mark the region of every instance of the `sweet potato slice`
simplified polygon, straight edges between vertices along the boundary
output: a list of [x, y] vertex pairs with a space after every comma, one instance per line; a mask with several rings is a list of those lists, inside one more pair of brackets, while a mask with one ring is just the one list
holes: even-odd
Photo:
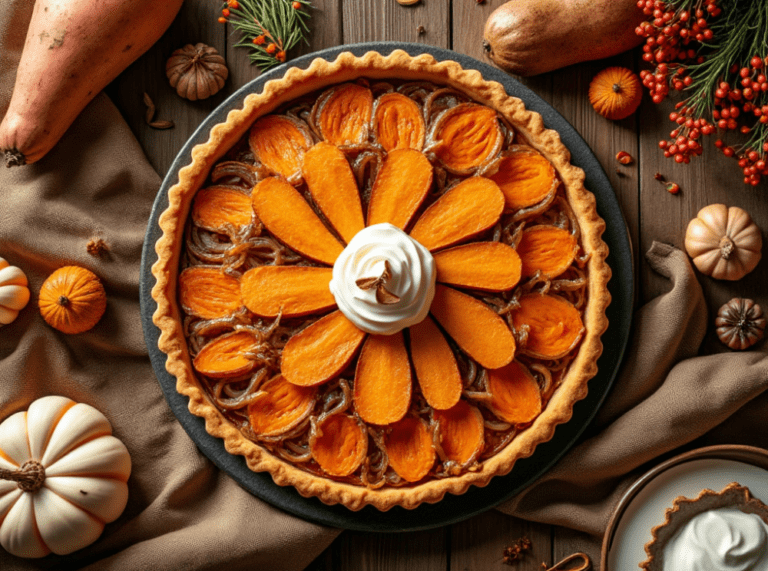
[[199, 227], [216, 232], [220, 232], [229, 226], [235, 229], [250, 224], [253, 217], [253, 210], [250, 197], [246, 194], [237, 190], [219, 186], [212, 186], [201, 190], [195, 195], [191, 213], [193, 221]]
[[505, 367], [488, 371], [488, 381], [487, 390], [493, 395], [489, 406], [497, 417], [514, 425], [530, 423], [541, 413], [542, 407], [541, 393], [535, 378], [525, 366], [515, 360]]
[[514, 336], [502, 318], [482, 302], [457, 290], [437, 284], [431, 309], [431, 313], [463, 351], [483, 367], [491, 369], [499, 368], [507, 364], [513, 359], [516, 347]]
[[343, 152], [333, 145], [326, 142], [320, 142], [305, 154], [303, 162], [303, 173], [310, 192], [316, 204], [331, 224], [347, 243], [365, 226], [359, 192], [353, 172]]
[[267, 115], [257, 120], [251, 128], [249, 135], [249, 145], [256, 159], [274, 173], [282, 176], [292, 184], [299, 184], [302, 179], [302, 160], [305, 153], [312, 145], [312, 139], [307, 128], [294, 118], [282, 115]]
[[254, 367], [256, 360], [250, 354], [259, 342], [254, 334], [246, 331], [236, 331], [221, 336], [211, 341], [203, 347], [193, 361], [194, 368], [199, 372], [205, 375], [216, 378], [223, 378], [239, 376], [248, 372]]
[[297, 190], [281, 178], [271, 177], [260, 181], [252, 190], [252, 204], [257, 215], [268, 231], [291, 248], [307, 257], [322, 263], [332, 265], [343, 250], [343, 246], [339, 242], [329, 231]]
[[460, 465], [465, 465], [475, 461], [483, 449], [484, 441], [484, 423], [482, 415], [478, 409], [461, 399], [453, 408], [443, 411], [434, 411], [434, 418], [439, 424], [441, 440], [441, 446], [446, 457]]
[[404, 230], [426, 197], [432, 184], [433, 174], [433, 166], [421, 152], [411, 149], [398, 149], [390, 152], [385, 159], [372, 188], [368, 211], [368, 226], [386, 222]]
[[376, 101], [374, 109], [373, 128], [375, 136], [380, 145], [388, 152], [397, 149], [409, 148], [421, 151], [424, 143], [426, 129], [424, 119], [420, 108], [412, 99], [400, 93], [392, 92], [380, 96]]
[[343, 371], [356, 354], [366, 335], [339, 311], [335, 311], [309, 326], [289, 339], [282, 352], [282, 373], [289, 382], [302, 386], [311, 386], [318, 385], [336, 376]]
[[347, 476], [356, 471], [361, 464], [367, 452], [367, 445], [368, 437], [363, 428], [353, 417], [345, 414], [337, 414], [329, 417], [317, 427], [321, 434], [311, 442], [311, 448], [312, 456], [326, 474], [339, 477]]
[[437, 272], [437, 281], [443, 283], [485, 291], [504, 291], [512, 288], [519, 282], [521, 274], [521, 260], [514, 248], [499, 242], [478, 242], [444, 250], [434, 255]]
[[365, 422], [380, 425], [386, 425], [396, 422], [404, 417], [410, 404], [412, 388], [411, 369], [402, 331], [391, 335], [373, 335], [369, 336], [360, 353], [355, 374], [353, 397], [356, 411]]
[[568, 354], [580, 341], [585, 329], [579, 312], [571, 303], [559, 296], [532, 293], [520, 297], [520, 307], [512, 313], [513, 326], [519, 331], [524, 324], [530, 327], [523, 353], [542, 359], [558, 359]]
[[349, 83], [335, 87], [321, 95], [316, 105], [320, 105], [317, 124], [321, 134], [325, 141], [338, 146], [360, 144], [368, 140], [369, 126], [371, 120], [373, 104], [373, 96], [369, 89], [360, 85]]
[[259, 316], [273, 318], [281, 314], [283, 318], [288, 318], [320, 313], [333, 308], [336, 304], [335, 299], [329, 288], [333, 269], [301, 266], [261, 266], [250, 269], [242, 276], [240, 284], [243, 302], [250, 311]]
[[462, 175], [471, 174], [480, 166], [494, 158], [500, 150], [503, 142], [503, 135], [499, 125], [496, 112], [491, 108], [473, 103], [462, 103], [443, 112], [438, 116], [432, 127], [429, 139], [435, 142], [434, 153], [446, 169], [455, 174]]
[[505, 196], [507, 211], [515, 211], [525, 208], [529, 208], [543, 202], [549, 202], [554, 196], [557, 189], [558, 183], [554, 167], [548, 160], [534, 149], [525, 145], [513, 145], [509, 150], [507, 156], [500, 161], [498, 172], [489, 177], [498, 184]]
[[417, 221], [410, 234], [415, 239], [429, 250], [433, 251], [465, 241], [492, 227], [500, 219], [504, 206], [504, 197], [496, 184], [489, 179], [481, 177], [470, 177], [449, 190], [430, 206], [426, 210]]
[[241, 298], [239, 281], [235, 278], [223, 273], [219, 268], [203, 267], [190, 267], [182, 271], [179, 276], [179, 297], [181, 306], [187, 314], [207, 319], [214, 319], [227, 316], [236, 311], [243, 305]]
[[432, 408], [442, 410], [450, 408], [458, 402], [462, 391], [462, 380], [454, 354], [442, 333], [429, 316], [420, 323], [409, 328], [411, 356], [417, 379], [423, 395]]
[[262, 385], [259, 389], [260, 394], [248, 406], [248, 414], [251, 426], [255, 434], [268, 437], [283, 434], [296, 427], [309, 416], [313, 409], [317, 392], [315, 388], [309, 387], [300, 387], [287, 382], [282, 375], [277, 375]]
[[571, 232], [555, 226], [547, 225], [538, 225], [524, 229], [521, 239], [517, 247], [517, 251], [522, 261], [522, 277], [529, 277], [540, 270], [546, 277], [553, 278], [561, 274], [571, 265], [578, 251], [578, 243], [576, 238]]
[[417, 418], [407, 416], [392, 426], [392, 430], [385, 438], [385, 445], [390, 465], [397, 474], [404, 480], [408, 482], [417, 482], [427, 475], [434, 464], [435, 458], [435, 452], [430, 434], [425, 422]]

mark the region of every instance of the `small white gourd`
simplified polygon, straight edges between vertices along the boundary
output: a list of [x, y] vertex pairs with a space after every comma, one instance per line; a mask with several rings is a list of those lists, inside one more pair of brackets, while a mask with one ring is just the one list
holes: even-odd
[[30, 293], [26, 276], [22, 270], [17, 267], [11, 265], [4, 259], [0, 256], [0, 325], [7, 325], [14, 321], [18, 315], [19, 311], [26, 306], [30, 298]]
[[103, 414], [91, 406], [60, 396], [47, 396], [34, 401], [27, 410], [13, 414], [0, 424], [0, 545], [9, 552], [20, 557], [37, 558], [52, 552], [61, 555], [69, 554], [90, 544], [100, 536], [106, 524], [118, 518], [126, 506], [128, 495], [127, 481], [131, 470], [131, 460], [125, 445], [112, 435], [111, 425]]

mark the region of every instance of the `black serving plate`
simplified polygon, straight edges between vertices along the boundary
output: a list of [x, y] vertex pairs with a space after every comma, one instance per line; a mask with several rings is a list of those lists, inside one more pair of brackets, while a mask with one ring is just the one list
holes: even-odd
[[[610, 389], [622, 359], [629, 336], [633, 299], [633, 266], [631, 248], [625, 222], [612, 188], [601, 166], [583, 139], [563, 117], [536, 94], [502, 71], [471, 58], [448, 50], [417, 44], [382, 42], [340, 46], [304, 56], [263, 74], [238, 90], [207, 117], [177, 155], [157, 195], [150, 218], [143, 248], [140, 287], [142, 323], [152, 364], [168, 403], [179, 421], [202, 452], [216, 465], [252, 494], [285, 511], [310, 521], [338, 528], [383, 532], [416, 531], [455, 523], [487, 510], [517, 494], [552, 467], [585, 431]], [[159, 217], [168, 205], [167, 190], [177, 182], [179, 169], [189, 163], [191, 148], [207, 140], [210, 128], [226, 120], [229, 110], [241, 108], [245, 95], [262, 90], [266, 81], [283, 76], [289, 66], [305, 68], [317, 57], [332, 60], [345, 50], [359, 56], [369, 51], [387, 54], [396, 49], [402, 49], [414, 56], [428, 52], [438, 60], [454, 60], [466, 69], [477, 69], [485, 79], [500, 82], [509, 94], [523, 100], [527, 108], [542, 114], [546, 127], [556, 130], [572, 155], [572, 163], [585, 171], [587, 188], [596, 195], [598, 213], [608, 224], [603, 238], [610, 248], [608, 262], [614, 274], [608, 286], [613, 300], [608, 310], [609, 328], [602, 338], [604, 351], [598, 362], [599, 373], [589, 383], [589, 395], [575, 405], [573, 417], [567, 424], [558, 426], [552, 440], [538, 446], [532, 456], [518, 461], [509, 475], [495, 477], [485, 488], [473, 487], [461, 496], [448, 495], [437, 504], [423, 504], [412, 511], [397, 507], [383, 513], [370, 505], [355, 513], [340, 505], [327, 506], [315, 498], [303, 498], [294, 488], [277, 486], [269, 474], [251, 472], [243, 457], [227, 453], [221, 440], [205, 432], [204, 420], [189, 413], [187, 397], [176, 392], [176, 379], [165, 370], [166, 355], [158, 349], [159, 331], [151, 320], [157, 306], [150, 294], [155, 281], [150, 270], [157, 259], [154, 246], [161, 234], [158, 224]]]

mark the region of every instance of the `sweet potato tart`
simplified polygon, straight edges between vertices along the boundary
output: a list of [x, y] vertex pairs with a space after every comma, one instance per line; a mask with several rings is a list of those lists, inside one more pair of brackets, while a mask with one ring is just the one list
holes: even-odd
[[306, 70], [294, 68], [245, 99], [192, 155], [169, 194], [169, 208], [161, 215], [153, 296], [159, 306], [153, 320], [161, 331], [159, 346], [167, 355], [167, 370], [177, 378], [177, 391], [189, 397], [189, 411], [205, 419], [207, 432], [222, 439], [229, 453], [243, 455], [252, 471], [268, 471], [277, 484], [294, 486], [300, 494], [357, 510], [369, 504], [383, 511], [397, 505], [410, 508], [489, 483], [552, 437], [556, 426], [570, 420], [574, 403], [585, 397], [602, 348], [600, 337], [607, 327], [609, 266], [594, 196], [584, 188], [584, 172], [573, 166], [561, 138], [500, 85], [452, 62], [395, 51], [390, 56], [342, 54], [333, 62], [316, 59]]

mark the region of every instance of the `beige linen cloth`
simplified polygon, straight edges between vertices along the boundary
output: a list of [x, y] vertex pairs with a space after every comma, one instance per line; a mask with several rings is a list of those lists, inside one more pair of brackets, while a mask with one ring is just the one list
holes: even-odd
[[[94, 405], [110, 419], [116, 436], [126, 444], [133, 460], [127, 509], [94, 544], [67, 557], [22, 560], [0, 550], [0, 570], [69, 569], [144, 571], [271, 569], [275, 571], [303, 569], [340, 533], [285, 514], [245, 492], [200, 454], [167, 406], [149, 362], [140, 324], [138, 286], [141, 247], [152, 202], [161, 183], [121, 116], [103, 94], [88, 106], [55, 149], [39, 163], [16, 169], [0, 169], [0, 255], [28, 273], [33, 300], [14, 323], [0, 329], [0, 421], [44, 395], [57, 394]], [[633, 341], [622, 373], [596, 421], [597, 433], [572, 451], [540, 481], [500, 508], [506, 513], [601, 534], [614, 504], [632, 480], [657, 456], [696, 439], [723, 423], [709, 438], [768, 446], [765, 396], [757, 398], [768, 386], [768, 360], [764, 343], [756, 352], [696, 357], [708, 323], [702, 293], [684, 253], [659, 244], [648, 255], [655, 269], [671, 280], [671, 291], [643, 307], [635, 317]], [[71, 337], [46, 326], [36, 307], [39, 285], [54, 269], [67, 264], [86, 266], [103, 279], [109, 299], [105, 316], [92, 331]], [[15, 0], [0, 13], [0, 117], [5, 111], [32, 4], [31, 0]], [[96, 259], [85, 252], [91, 237], [101, 237], [109, 247], [109, 254]]]

